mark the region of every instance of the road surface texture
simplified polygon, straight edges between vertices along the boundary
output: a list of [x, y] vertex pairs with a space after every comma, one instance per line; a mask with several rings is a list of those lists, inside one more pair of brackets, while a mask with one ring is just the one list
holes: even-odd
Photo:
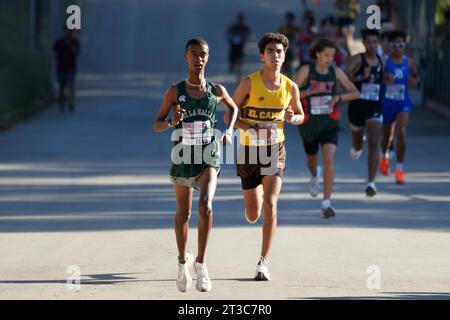
[[[211, 54], [206, 78], [225, 84], [231, 94], [235, 89], [234, 78], [227, 73], [227, 48], [224, 31], [239, 10], [244, 10], [257, 40], [264, 32], [277, 29], [287, 8], [300, 12], [299, 1], [205, 1], [196, 0], [120, 1], [86, 1], [83, 5], [80, 66], [76, 113], [62, 115], [56, 106], [27, 123], [21, 124], [0, 136], [0, 299], [247, 299], [251, 300], [274, 299], [425, 299], [450, 299], [450, 124], [417, 105], [411, 119], [406, 162], [407, 184], [402, 186], [395, 185], [393, 177], [379, 177], [379, 194], [371, 200], [364, 196], [367, 150], [358, 162], [349, 160], [350, 134], [344, 107], [341, 136], [336, 158], [336, 183], [333, 203], [337, 211], [337, 217], [329, 221], [320, 219], [320, 198], [310, 199], [307, 184], [309, 178], [302, 146], [296, 127], [287, 125], [287, 168], [279, 203], [278, 230], [270, 257], [271, 282], [256, 282], [252, 280], [260, 252], [261, 224], [249, 225], [244, 218], [240, 183], [232, 164], [224, 164], [214, 203], [214, 222], [206, 257], [214, 289], [208, 293], [198, 293], [194, 286], [185, 294], [176, 289], [177, 254], [173, 224], [175, 201], [168, 175], [171, 145], [169, 132], [155, 134], [151, 126], [167, 86], [187, 77], [183, 57], [184, 43], [192, 36], [201, 35], [209, 41]], [[197, 205], [194, 201], [188, 249], [196, 253]], [[254, 43], [249, 46], [246, 73], [260, 67]], [[77, 269], [81, 272], [81, 290], [66, 283]]]

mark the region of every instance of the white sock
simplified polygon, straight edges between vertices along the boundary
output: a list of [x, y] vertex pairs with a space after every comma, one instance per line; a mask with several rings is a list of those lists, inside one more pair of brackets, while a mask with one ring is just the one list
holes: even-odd
[[311, 174], [312, 178], [316, 179], [316, 178], [320, 177], [321, 173], [321, 169], [320, 166], [317, 166], [316, 171], [316, 175], [314, 176], [312, 175]]
[[368, 182], [367, 186], [370, 187], [375, 188], [375, 183], [373, 180], [372, 182]]
[[322, 209], [325, 209], [331, 206], [331, 200], [327, 199], [325, 200], [323, 200], [322, 203]]
[[396, 169], [399, 170], [403, 171], [403, 163], [397, 163], [396, 165]]

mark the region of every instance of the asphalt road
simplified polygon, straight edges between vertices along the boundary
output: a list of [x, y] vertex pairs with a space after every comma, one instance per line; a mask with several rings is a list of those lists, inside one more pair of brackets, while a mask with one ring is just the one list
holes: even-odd
[[[187, 77], [182, 55], [184, 43], [192, 36], [203, 35], [209, 42], [212, 50], [206, 78], [225, 84], [230, 92], [234, 91], [234, 78], [227, 74], [227, 49], [223, 32], [238, 10], [245, 9], [256, 38], [278, 26], [286, 9], [298, 10], [298, 1], [183, 1], [85, 1], [83, 5], [80, 69], [77, 86], [77, 111], [73, 114], [61, 114], [56, 107], [0, 135], [0, 299], [336, 299], [382, 298], [387, 299], [409, 299], [450, 298], [450, 163], [450, 123], [416, 105], [410, 124], [406, 165], [407, 185], [397, 186], [393, 177], [379, 177], [379, 194], [373, 199], [365, 198], [366, 151], [358, 162], [349, 160], [350, 136], [344, 107], [341, 135], [336, 160], [336, 183], [333, 203], [337, 210], [337, 218], [325, 221], [320, 218], [320, 199], [310, 199], [307, 187], [308, 175], [301, 143], [295, 126], [287, 126], [287, 169], [279, 204], [279, 227], [270, 259], [273, 281], [266, 283], [254, 282], [252, 278], [260, 250], [261, 222], [250, 226], [244, 219], [240, 184], [232, 164], [224, 164], [214, 203], [214, 225], [206, 257], [213, 284], [211, 293], [199, 293], [193, 288], [187, 294], [178, 292], [175, 285], [177, 254], [173, 225], [175, 202], [168, 174], [171, 144], [168, 133], [156, 134], [150, 128], [167, 86]], [[81, 274], [81, 290], [67, 286], [68, 266], [77, 266]], [[197, 206], [194, 202], [188, 249], [196, 253]], [[259, 68], [254, 43], [249, 48], [246, 71], [250, 72]], [[368, 285], [374, 275], [379, 275], [379, 288]]]

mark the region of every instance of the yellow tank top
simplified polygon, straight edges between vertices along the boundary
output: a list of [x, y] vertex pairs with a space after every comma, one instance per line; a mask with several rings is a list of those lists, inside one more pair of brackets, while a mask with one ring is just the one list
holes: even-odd
[[257, 124], [259, 128], [264, 128], [268, 130], [261, 130], [259, 136], [254, 135], [254, 130], [241, 130], [240, 139], [241, 145], [252, 146], [257, 146], [270, 145], [283, 142], [285, 140], [284, 131], [284, 121], [285, 113], [291, 100], [291, 95], [293, 82], [285, 76], [281, 74], [281, 80], [280, 87], [276, 90], [270, 90], [265, 87], [260, 72], [258, 71], [247, 76], [251, 79], [251, 86], [250, 95], [246, 104], [241, 109], [241, 119], [245, 122], [252, 125]]

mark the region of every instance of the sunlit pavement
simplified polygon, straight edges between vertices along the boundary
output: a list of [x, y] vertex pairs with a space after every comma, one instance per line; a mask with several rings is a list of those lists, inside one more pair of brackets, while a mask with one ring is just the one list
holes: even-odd
[[[96, 1], [84, 1], [85, 33], [81, 35], [83, 50], [78, 81], [78, 102], [75, 114], [62, 114], [54, 108], [0, 136], [0, 299], [258, 299], [370, 298], [399, 299], [450, 298], [450, 218], [448, 210], [450, 202], [450, 124], [416, 105], [409, 128], [405, 186], [395, 185], [393, 176], [378, 178], [378, 195], [372, 199], [364, 197], [367, 152], [356, 162], [349, 160], [350, 135], [344, 107], [341, 135], [336, 160], [336, 182], [333, 204], [337, 211], [337, 217], [329, 221], [320, 219], [320, 198], [310, 199], [307, 186], [309, 178], [297, 128], [287, 126], [288, 163], [279, 203], [278, 230], [270, 258], [271, 282], [256, 282], [252, 280], [260, 251], [262, 221], [249, 226], [244, 218], [240, 184], [232, 164], [224, 164], [214, 203], [214, 228], [211, 235], [206, 258], [213, 284], [211, 293], [198, 293], [193, 286], [187, 294], [178, 292], [175, 285], [177, 254], [173, 225], [175, 203], [168, 173], [171, 145], [169, 132], [158, 134], [152, 132], [151, 125], [167, 85], [185, 78], [182, 46], [189, 36], [202, 34], [210, 41], [211, 58], [206, 77], [225, 84], [230, 92], [234, 92], [234, 78], [226, 73], [226, 46], [222, 32], [242, 1], [228, 1], [217, 8], [230, 15], [218, 15], [204, 2], [193, 2], [193, 10], [188, 12], [173, 6], [175, 1], [158, 1], [159, 7], [128, 0], [127, 15], [119, 16], [125, 9], [123, 2], [116, 1], [106, 7]], [[261, 5], [247, 13], [256, 31], [264, 30], [263, 22], [277, 26], [280, 22], [266, 18], [275, 12], [281, 15], [292, 1], [280, 1], [276, 10], [270, 6], [271, 1], [260, 1]], [[194, 202], [188, 249], [196, 253], [197, 206]], [[254, 44], [245, 70], [250, 72], [258, 67]], [[192, 22], [189, 30], [183, 29], [182, 17]], [[81, 273], [81, 288], [76, 287], [77, 271]], [[169, 22], [163, 17], [170, 12], [174, 16]], [[99, 13], [112, 19], [95, 19]]]

